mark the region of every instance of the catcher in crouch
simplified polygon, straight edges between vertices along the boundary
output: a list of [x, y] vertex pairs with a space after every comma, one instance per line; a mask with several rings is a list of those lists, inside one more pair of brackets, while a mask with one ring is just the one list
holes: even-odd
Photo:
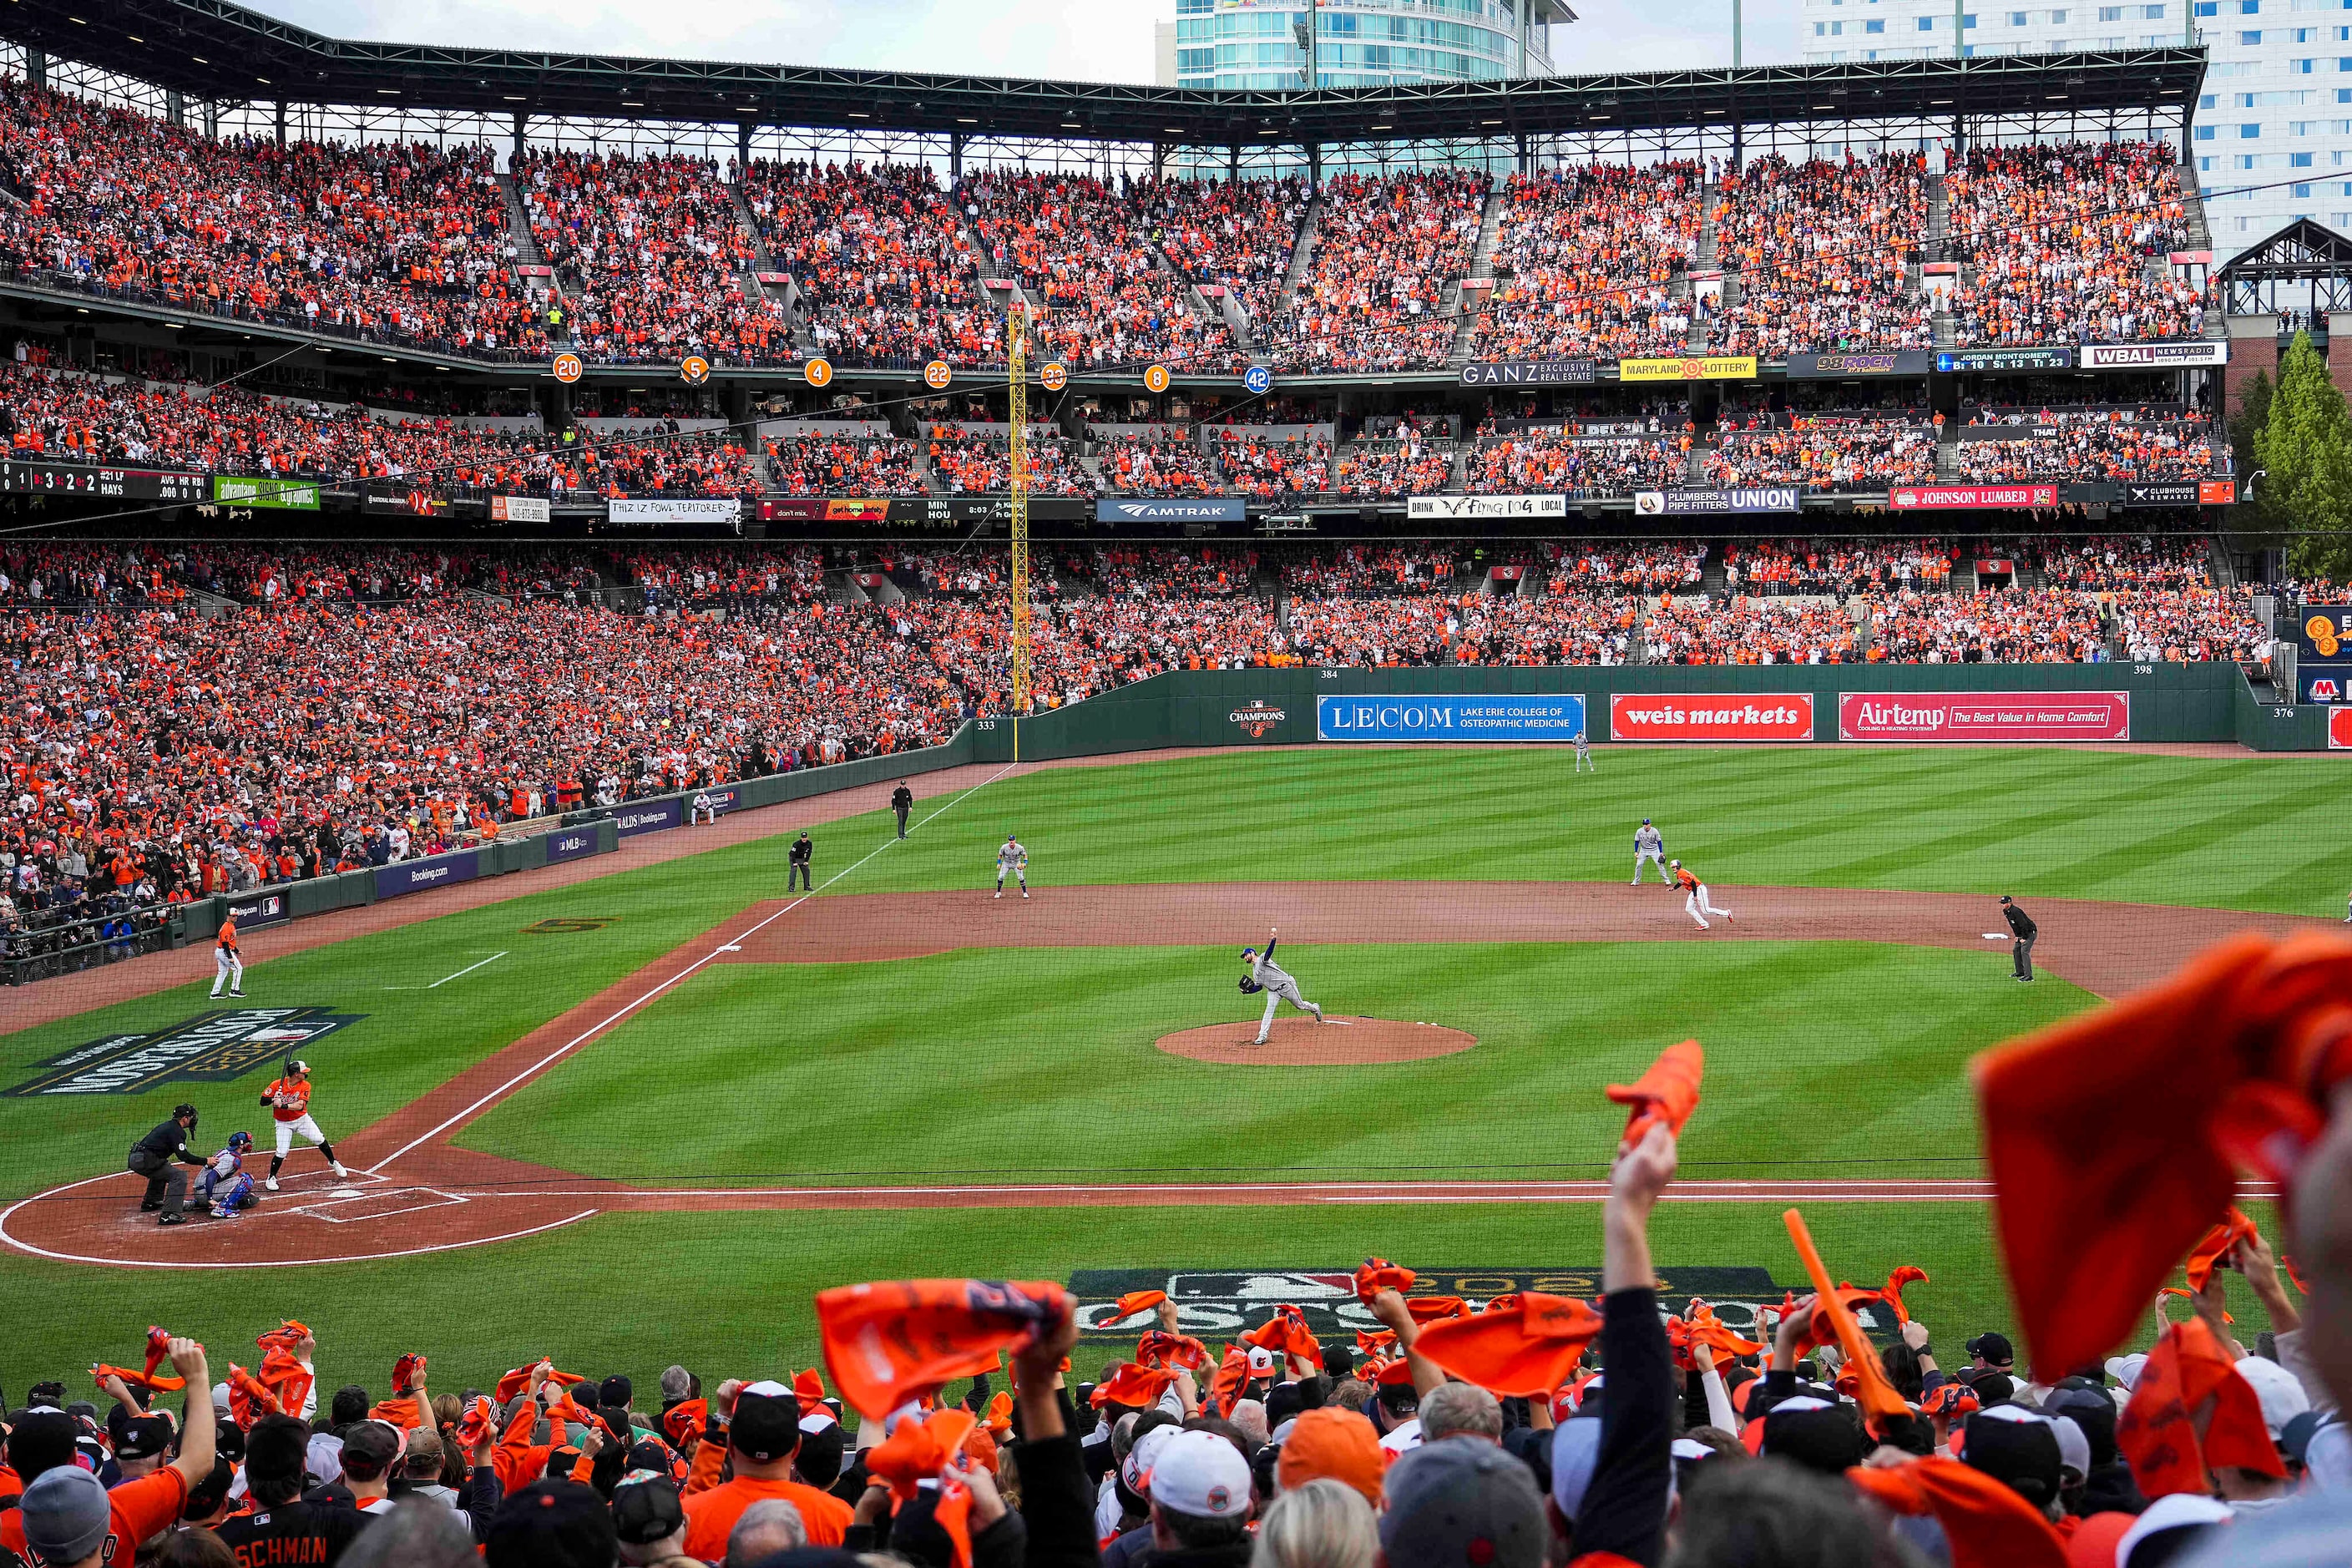
[[1254, 1045], [1265, 1045], [1278, 1002], [1286, 1000], [1298, 1011], [1312, 1013], [1319, 1026], [1325, 1020], [1322, 1007], [1305, 999], [1295, 979], [1273, 961], [1278, 939], [1278, 928], [1273, 928], [1263, 953], [1254, 947], [1244, 947], [1240, 956], [1250, 971], [1239, 979], [1239, 988], [1244, 994], [1265, 994], [1265, 1012]]

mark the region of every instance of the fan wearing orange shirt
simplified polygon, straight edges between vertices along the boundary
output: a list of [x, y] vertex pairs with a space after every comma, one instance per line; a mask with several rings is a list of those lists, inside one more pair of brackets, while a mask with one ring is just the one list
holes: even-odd
[[[203, 1346], [191, 1340], [173, 1339], [168, 1345], [172, 1366], [187, 1383], [191, 1407], [203, 1398], [203, 1418], [183, 1423], [176, 1458], [150, 1474], [107, 1489], [75, 1460], [73, 1426], [65, 1416], [39, 1411], [25, 1417], [9, 1438], [9, 1456], [26, 1488], [23, 1505], [0, 1513], [0, 1548], [39, 1568], [50, 1563], [78, 1564], [87, 1561], [128, 1564], [141, 1544], [177, 1521], [193, 1487], [210, 1477], [214, 1468], [215, 1426], [209, 1405], [210, 1377]], [[24, 1524], [28, 1512], [39, 1514], [45, 1531], [73, 1525], [77, 1531], [71, 1538], [28, 1542]]]
[[[726, 1555], [729, 1536], [741, 1513], [754, 1502], [773, 1498], [790, 1501], [801, 1511], [809, 1547], [839, 1547], [854, 1517], [849, 1506], [828, 1493], [793, 1480], [793, 1464], [801, 1438], [801, 1406], [793, 1389], [770, 1380], [745, 1385], [730, 1381], [719, 1388], [682, 1500], [687, 1524], [684, 1554], [715, 1563]], [[733, 1479], [716, 1485], [723, 1464], [732, 1458]]]
[[278, 1174], [290, 1149], [294, 1135], [298, 1132], [316, 1145], [339, 1179], [349, 1177], [309, 1110], [312, 1087], [308, 1064], [299, 1059], [289, 1059], [283, 1076], [276, 1079], [264, 1090], [259, 1102], [272, 1110], [276, 1143], [265, 1185], [271, 1192], [279, 1191]]

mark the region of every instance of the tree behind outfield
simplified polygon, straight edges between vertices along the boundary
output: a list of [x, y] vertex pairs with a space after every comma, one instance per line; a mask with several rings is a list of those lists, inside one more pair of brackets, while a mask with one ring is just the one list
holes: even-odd
[[2281, 362], [2266, 419], [2253, 441], [2256, 466], [2266, 471], [2257, 489], [2262, 527], [2294, 531], [2289, 558], [2297, 575], [2352, 579], [2352, 414], [2342, 393], [2329, 381], [2326, 364], [2305, 331], [2299, 331]]

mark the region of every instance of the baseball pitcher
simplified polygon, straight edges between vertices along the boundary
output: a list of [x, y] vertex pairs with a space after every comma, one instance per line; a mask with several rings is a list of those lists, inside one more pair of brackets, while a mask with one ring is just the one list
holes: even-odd
[[1001, 899], [1007, 874], [1015, 877], [1023, 900], [1029, 897], [1025, 878], [1028, 857], [1026, 849], [1013, 835], [1010, 834], [997, 853], [995, 866], [995, 897]]
[[1729, 911], [1711, 906], [1707, 886], [1700, 881], [1676, 859], [1672, 862], [1675, 886], [1686, 893], [1685, 909], [1702, 930], [1711, 930], [1706, 915], [1717, 915], [1727, 921], [1735, 919]]
[[1322, 1007], [1305, 999], [1295, 979], [1274, 962], [1274, 952], [1278, 941], [1278, 928], [1273, 929], [1263, 954], [1254, 947], [1243, 948], [1241, 957], [1250, 970], [1238, 983], [1244, 994], [1265, 994], [1265, 1010], [1254, 1045], [1265, 1045], [1279, 1001], [1288, 1001], [1296, 1010], [1313, 1014], [1318, 1025], [1325, 1021]]
[[1644, 818], [1635, 835], [1636, 862], [1635, 874], [1631, 885], [1637, 887], [1642, 884], [1644, 863], [1654, 864], [1659, 871], [1661, 881], [1671, 887], [1675, 882], [1667, 870], [1663, 855], [1663, 837], [1648, 818]]
[[297, 1132], [317, 1146], [339, 1179], [349, 1176], [309, 1110], [312, 1088], [308, 1063], [293, 1058], [286, 1063], [284, 1075], [272, 1082], [261, 1096], [261, 1103], [273, 1110], [275, 1147], [265, 1185], [270, 1192], [279, 1191], [278, 1176]]

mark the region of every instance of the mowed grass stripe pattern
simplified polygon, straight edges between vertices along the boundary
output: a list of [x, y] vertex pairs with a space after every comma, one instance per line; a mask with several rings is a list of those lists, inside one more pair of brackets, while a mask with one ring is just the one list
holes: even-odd
[[[1235, 992], [1232, 949], [1138, 947], [960, 952], [889, 963], [710, 966], [509, 1098], [459, 1135], [465, 1146], [637, 1183], [1003, 1180], [1036, 1176], [1412, 1179], [1500, 1173], [1589, 1175], [1604, 1167], [1625, 1113], [1601, 1098], [1601, 1085], [1633, 1080], [1666, 1044], [1696, 1036], [1708, 1051], [1708, 1100], [1683, 1150], [1689, 1167], [1717, 1175], [1973, 1174], [1974, 1125], [1959, 1069], [1973, 1050], [2087, 1005], [2086, 994], [2056, 979], [2032, 988], [2007, 985], [2007, 956], [1863, 942], [1617, 943], [1360, 945], [1285, 942], [1280, 952], [1309, 997], [1341, 1014], [1437, 1023], [1477, 1036], [1475, 1050], [1423, 1061], [1347, 1068], [1220, 1068], [1158, 1051], [1160, 1035], [1224, 1022], [1246, 1037], [1262, 1005]], [[1053, 1150], [1047, 1167], [1008, 1157], [1018, 1148]]]

